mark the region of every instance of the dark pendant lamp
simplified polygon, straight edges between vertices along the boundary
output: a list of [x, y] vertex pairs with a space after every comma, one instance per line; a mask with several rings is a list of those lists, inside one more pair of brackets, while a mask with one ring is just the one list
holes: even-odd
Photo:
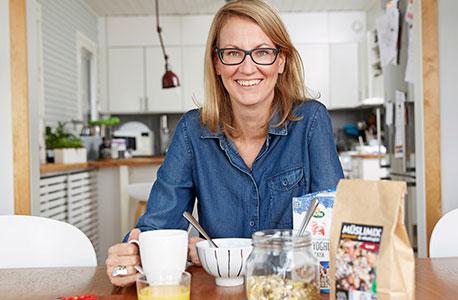
[[180, 86], [178, 77], [175, 73], [170, 70], [169, 69], [168, 59], [168, 55], [166, 54], [162, 36], [162, 29], [159, 24], [159, 9], [158, 0], [155, 1], [156, 9], [156, 25], [157, 23], [156, 29], [159, 36], [159, 38], [165, 62], [165, 73], [162, 78], [162, 88], [166, 89], [167, 88], [172, 88]]

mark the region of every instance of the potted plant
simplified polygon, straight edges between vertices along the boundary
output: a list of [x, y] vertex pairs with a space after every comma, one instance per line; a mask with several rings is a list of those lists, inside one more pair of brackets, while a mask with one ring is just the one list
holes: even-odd
[[99, 131], [101, 131], [104, 136], [108, 138], [111, 138], [111, 131], [112, 127], [120, 124], [120, 119], [117, 117], [109, 117], [107, 118], [89, 121], [89, 125], [93, 127], [101, 127]]
[[46, 127], [46, 146], [47, 150], [54, 150], [54, 163], [83, 163], [87, 161], [87, 156], [86, 149], [83, 144], [81, 140], [74, 135], [65, 131], [65, 122], [58, 122], [58, 126], [56, 127], [54, 132], [50, 127]]

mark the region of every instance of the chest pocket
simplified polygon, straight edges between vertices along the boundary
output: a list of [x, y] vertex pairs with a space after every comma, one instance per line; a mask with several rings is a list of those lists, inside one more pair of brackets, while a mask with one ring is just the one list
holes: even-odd
[[292, 198], [301, 195], [305, 193], [305, 180], [303, 167], [297, 167], [280, 173], [267, 179], [270, 193], [270, 214], [272, 225], [275, 229], [292, 228]]

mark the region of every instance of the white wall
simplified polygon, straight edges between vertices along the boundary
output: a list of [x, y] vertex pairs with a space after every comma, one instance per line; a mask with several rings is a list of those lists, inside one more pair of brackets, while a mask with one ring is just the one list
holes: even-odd
[[426, 208], [425, 185], [424, 130], [424, 122], [423, 117], [424, 113], [423, 98], [423, 75], [422, 58], [423, 54], [422, 49], [422, 30], [421, 26], [422, 22], [421, 17], [421, 1], [414, 1], [413, 8], [414, 15], [419, 17], [414, 17], [413, 28], [413, 39], [412, 43], [414, 50], [413, 52], [415, 65], [415, 74], [414, 78], [415, 84], [408, 89], [412, 93], [415, 104], [415, 149], [416, 157], [415, 161], [416, 171], [416, 197], [417, 201], [416, 206], [417, 236], [418, 257], [427, 257], [426, 224]]
[[381, 2], [374, 2], [373, 6], [367, 11], [367, 22], [366, 27], [367, 25], [367, 30], [374, 30], [376, 26], [376, 19], [384, 13], [384, 8], [383, 1], [379, 1]]
[[449, 211], [458, 207], [458, 190], [456, 186], [458, 178], [458, 86], [457, 82], [458, 78], [458, 34], [455, 32], [458, 25], [458, 1], [454, 0], [438, 0], [438, 7], [439, 57], [440, 90], [441, 136], [441, 154], [442, 210], [444, 214]]
[[12, 131], [11, 94], [10, 52], [9, 17], [9, 0], [0, 0], [0, 88], [0, 160], [1, 164], [0, 171], [0, 215], [5, 214], [14, 214], [13, 171]]
[[29, 118], [29, 141], [30, 163], [30, 189], [31, 215], [40, 215], [40, 204], [39, 200], [40, 186], [39, 188], [40, 172], [39, 168], [40, 166], [39, 139], [40, 133], [39, 118], [40, 92], [41, 94], [40, 84], [38, 76], [40, 72], [39, 65], [39, 56], [42, 49], [39, 46], [39, 24], [38, 20], [40, 7], [36, 0], [26, 0], [27, 24], [27, 42], [28, 64], [28, 96]]
[[58, 121], [68, 121], [72, 119], [79, 119], [78, 110], [77, 87], [78, 89], [76, 31], [81, 32], [97, 45], [97, 17], [93, 11], [83, 4], [83, 1], [73, 0], [38, 0], [42, 7], [43, 64], [44, 78], [45, 125], [53, 125]]

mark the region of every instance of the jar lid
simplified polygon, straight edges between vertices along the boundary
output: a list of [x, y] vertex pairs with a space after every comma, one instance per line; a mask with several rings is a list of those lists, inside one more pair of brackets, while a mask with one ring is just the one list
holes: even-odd
[[311, 236], [310, 232], [306, 232], [301, 236], [297, 236], [293, 230], [289, 229], [268, 229], [270, 230], [256, 231], [252, 236], [252, 242], [255, 247], [292, 247], [294, 248], [307, 247], [311, 245]]

